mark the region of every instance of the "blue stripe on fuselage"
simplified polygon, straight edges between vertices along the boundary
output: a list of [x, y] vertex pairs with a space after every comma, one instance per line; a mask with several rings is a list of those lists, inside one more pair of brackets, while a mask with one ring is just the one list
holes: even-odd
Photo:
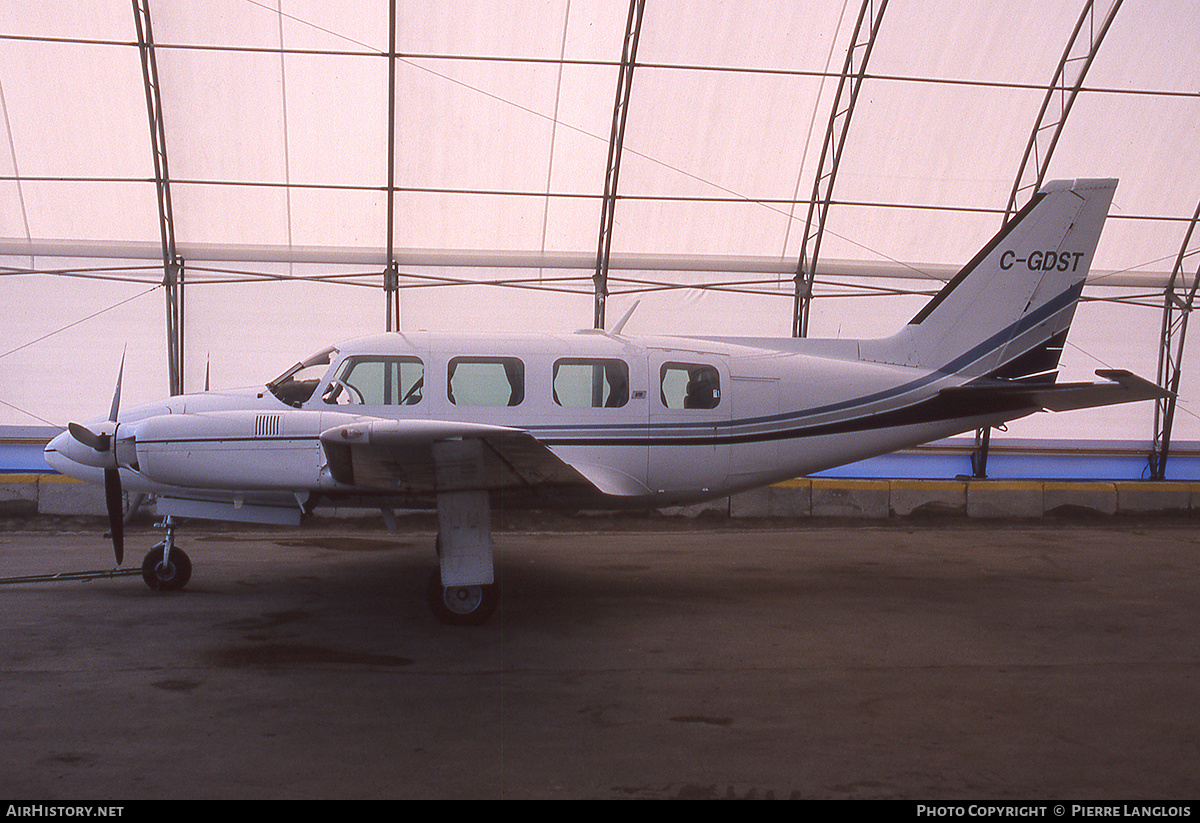
[[[947, 378], [996, 351], [1013, 339], [1066, 308], [1078, 299], [1083, 287], [1081, 280], [1079, 283], [940, 368], [926, 373], [914, 380], [868, 395], [812, 408], [736, 420], [713, 420], [693, 422], [674, 422], [647, 424], [596, 424], [565, 427], [559, 426], [533, 426], [526, 429], [532, 433], [537, 431], [560, 432], [566, 428], [575, 432], [614, 432], [682, 430], [729, 430], [757, 425], [781, 423], [793, 423], [830, 413], [869, 406], [924, 387], [933, 382]], [[565, 445], [576, 441], [560, 437], [547, 441]]]

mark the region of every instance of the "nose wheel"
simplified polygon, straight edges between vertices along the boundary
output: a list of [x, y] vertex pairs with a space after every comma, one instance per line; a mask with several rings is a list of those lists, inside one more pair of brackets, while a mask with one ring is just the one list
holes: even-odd
[[183, 588], [190, 579], [192, 568], [191, 560], [184, 551], [174, 546], [174, 523], [168, 517], [165, 524], [166, 538], [147, 553], [142, 565], [142, 576], [148, 587], [156, 591], [175, 591]]
[[156, 546], [146, 556], [142, 565], [142, 576], [148, 587], [157, 591], [175, 591], [183, 588], [190, 579], [192, 568], [190, 559], [185, 552], [177, 548], [172, 548], [165, 552], [161, 547]]

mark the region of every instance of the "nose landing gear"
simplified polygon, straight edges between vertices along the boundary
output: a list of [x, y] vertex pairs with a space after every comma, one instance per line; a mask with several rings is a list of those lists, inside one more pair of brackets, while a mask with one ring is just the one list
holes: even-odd
[[142, 576], [148, 587], [156, 591], [175, 591], [183, 588], [190, 579], [192, 568], [190, 559], [184, 551], [174, 546], [174, 521], [168, 516], [164, 522], [166, 533], [165, 539], [149, 551], [142, 564]]

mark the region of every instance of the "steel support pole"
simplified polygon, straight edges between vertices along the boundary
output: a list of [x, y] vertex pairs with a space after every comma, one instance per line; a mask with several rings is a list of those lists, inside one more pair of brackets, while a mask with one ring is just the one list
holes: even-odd
[[[1098, 24], [1094, 0], [1087, 0], [1060, 59], [1051, 82], [1048, 86], [1036, 121], [1029, 137], [1006, 208], [1002, 226], [1032, 198], [1043, 183], [1057, 142], [1089, 69], [1123, 0], [1113, 0]], [[971, 456], [972, 477], [985, 479], [990, 440], [990, 428], [982, 428], [976, 432], [976, 448]], [[1058, 106], [1052, 105], [1057, 97]]]
[[386, 331], [398, 331], [400, 327], [399, 282], [398, 270], [394, 256], [395, 183], [396, 77], [396, 0], [390, 0], [389, 13], [388, 87], [389, 91], [387, 145], [388, 149], [386, 215], [386, 266], [383, 277], [386, 305]]
[[636, 64], [636, 55], [643, 15], [645, 0], [631, 0], [629, 10], [617, 86], [609, 145], [606, 176], [594, 280], [594, 328], [603, 330], [605, 321], [605, 310], [608, 293], [608, 272], [620, 165], [634, 68]]
[[1156, 399], [1155, 416], [1155, 434], [1149, 461], [1151, 479], [1164, 480], [1165, 476], [1173, 421], [1182, 372], [1183, 353], [1189, 316], [1195, 305], [1195, 300], [1200, 284], [1200, 263], [1189, 285], [1185, 282], [1186, 276], [1185, 267], [1191, 258], [1200, 256], [1200, 237], [1195, 237], [1194, 231], [1200, 216], [1200, 203], [1188, 227], [1164, 296], [1164, 306], [1157, 381], [1159, 386], [1171, 392], [1167, 397]]
[[172, 396], [183, 392], [183, 366], [184, 352], [182, 271], [183, 261], [177, 256], [163, 114], [149, 5], [149, 0], [132, 0], [132, 5], [142, 66], [152, 145], [164, 273], [163, 283], [166, 299], [166, 329], [169, 390]]
[[859, 13], [839, 82], [821, 153], [808, 211], [802, 247], [795, 276], [795, 293], [792, 330], [794, 337], [807, 337], [814, 280], [824, 228], [835, 181], [851, 119], [869, 60], [887, 4], [887, 0], [864, 0]]

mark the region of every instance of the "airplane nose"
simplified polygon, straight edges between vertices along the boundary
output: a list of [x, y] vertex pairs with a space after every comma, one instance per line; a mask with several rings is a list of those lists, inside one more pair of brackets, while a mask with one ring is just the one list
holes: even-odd
[[72, 437], [69, 432], [63, 432], [52, 439], [44, 449], [44, 459], [48, 466], [61, 474], [90, 482], [99, 482], [103, 474], [103, 470], [92, 466], [77, 458], [82, 457], [86, 458], [91, 456], [78, 454], [81, 450], [88, 449]]
[[60, 473], [68, 474], [68, 464], [72, 462], [65, 456], [64, 451], [69, 435], [65, 431], [55, 437], [45, 446], [43, 454], [45, 461], [49, 467]]

